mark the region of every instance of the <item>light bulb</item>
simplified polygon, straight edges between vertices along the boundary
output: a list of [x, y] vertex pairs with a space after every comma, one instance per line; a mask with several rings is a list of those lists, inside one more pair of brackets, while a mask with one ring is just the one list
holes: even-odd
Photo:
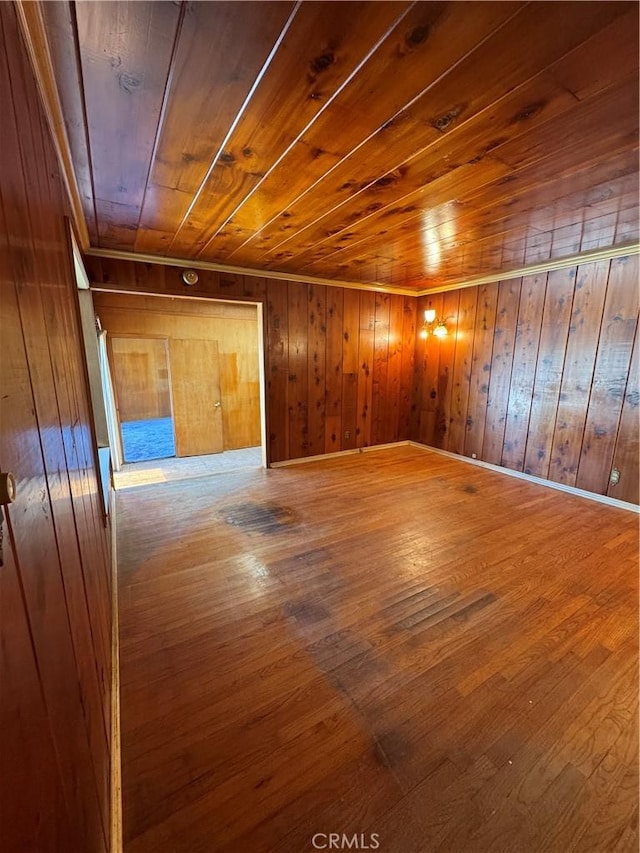
[[434, 335], [441, 338], [448, 335], [448, 331], [443, 321], [441, 321], [436, 327], [433, 332]]
[[426, 324], [430, 324], [434, 322], [436, 318], [436, 313], [435, 309], [425, 309], [424, 315]]

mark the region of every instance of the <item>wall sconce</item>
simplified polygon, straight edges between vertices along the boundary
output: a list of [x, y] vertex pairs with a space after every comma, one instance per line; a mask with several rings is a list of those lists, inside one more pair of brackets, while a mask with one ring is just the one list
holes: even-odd
[[437, 318], [435, 309], [430, 308], [425, 310], [424, 315], [424, 322], [419, 334], [421, 338], [426, 339], [431, 334], [439, 338], [442, 338], [448, 335], [448, 331], [445, 317]]

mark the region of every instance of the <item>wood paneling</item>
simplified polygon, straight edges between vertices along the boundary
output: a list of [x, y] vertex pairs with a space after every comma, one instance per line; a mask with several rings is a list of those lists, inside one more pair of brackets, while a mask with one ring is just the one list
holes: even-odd
[[400, 447], [262, 472], [253, 471], [124, 491], [119, 498], [124, 818], [125, 849], [130, 853], [203, 851], [267, 853], [312, 850], [313, 834], [336, 831], [370, 844], [376, 832], [380, 851], [625, 851], [637, 850], [638, 760], [638, 558], [637, 516], [416, 448]]
[[[439, 447], [559, 482], [637, 503], [637, 369], [631, 362], [638, 322], [638, 255], [626, 257], [499, 283], [460, 291], [458, 312], [449, 320], [450, 335], [443, 339], [416, 340], [416, 354], [420, 418], [413, 426], [412, 438]], [[609, 474], [615, 463], [621, 472], [620, 486], [609, 485]], [[445, 432], [442, 436], [435, 413], [439, 407], [447, 412]], [[435, 300], [424, 297], [419, 300], [418, 315]], [[464, 451], [461, 445], [464, 424], [467, 430]]]
[[2, 568], [2, 682], [0, 687], [2, 778], [2, 843], [7, 852], [72, 850], [107, 851], [110, 845], [111, 615], [110, 564], [96, 469], [96, 456], [66, 215], [68, 208], [52, 144], [12, 4], [1, 5], [0, 102], [3, 119], [0, 125], [0, 232], [2, 404], [0, 438], [0, 467], [14, 472], [18, 485], [16, 501], [5, 510], [4, 536], [6, 565]]
[[171, 405], [169, 381], [169, 364], [166, 340], [150, 338], [119, 337], [112, 335], [108, 340], [109, 355], [112, 367], [118, 415], [121, 422], [171, 417]]
[[[214, 261], [277, 272], [423, 289], [590, 250], [638, 240], [638, 4], [630, 2], [302, 2], [156, 4], [84, 2], [46, 14], [53, 59], [86, 209], [95, 246]], [[345, 379], [349, 425], [353, 424], [353, 380]], [[77, 45], [77, 58], [61, 46]]]
[[606, 491], [618, 433], [618, 428], [627, 385], [630, 377], [630, 364], [634, 339], [638, 325], [638, 314], [640, 294], [638, 290], [639, 269], [639, 256], [614, 260], [611, 264], [596, 358], [576, 483], [579, 487], [594, 491]]
[[[166, 339], [217, 341], [220, 370], [220, 394], [224, 450], [260, 445], [259, 363], [256, 307], [249, 305], [227, 302], [181, 299], [171, 299], [128, 294], [94, 293], [95, 310], [109, 337], [121, 335], [133, 336], [140, 335]], [[222, 277], [219, 290], [221, 296], [233, 287], [239, 287], [243, 293], [255, 289], [257, 283], [250, 281], [236, 282], [235, 277]], [[200, 361], [193, 365], [196, 376], [200, 367]], [[263, 290], [264, 284], [259, 282], [256, 293]], [[171, 373], [174, 385], [175, 375]]]
[[573, 269], [549, 272], [536, 364], [536, 371], [529, 417], [529, 423], [524, 463], [524, 472], [537, 476], [546, 477], [548, 473], [555, 421], [564, 366], [568, 331], [577, 270]]
[[608, 494], [636, 504], [640, 503], [640, 478], [636, 475], [640, 468], [640, 428], [639, 408], [640, 404], [640, 377], [639, 334], [637, 329], [633, 353], [618, 432], [613, 463], [621, 473], [619, 484], [609, 484]]
[[[267, 430], [270, 462], [311, 455], [329, 452], [407, 439], [413, 440], [600, 493], [606, 493], [614, 456], [621, 461], [620, 499], [635, 499], [636, 483], [634, 437], [637, 402], [631, 359], [637, 320], [637, 255], [422, 298], [264, 279], [254, 298], [266, 300]], [[185, 292], [178, 268], [135, 262], [88, 257], [88, 270], [94, 288], [179, 295]], [[197, 297], [247, 298], [248, 278], [201, 270], [200, 283], [188, 291]], [[446, 319], [451, 334], [442, 339], [417, 335], [427, 306]], [[96, 300], [127, 297], [96, 293]]]
[[[412, 380], [415, 333], [415, 298], [270, 279], [260, 281], [259, 288], [252, 287], [252, 277], [201, 271], [198, 284], [188, 290], [190, 296], [264, 301], [266, 317], [265, 361], [268, 453], [271, 462], [408, 439], [411, 402], [408, 395]], [[159, 265], [87, 257], [87, 268], [93, 286], [101, 290], [130, 290], [140, 294], [186, 295], [180, 269]], [[139, 331], [141, 318], [133, 319], [123, 307], [135, 305], [131, 296], [95, 292], [95, 303], [106, 328], [116, 320], [107, 306], [121, 305], [123, 309], [117, 323]], [[143, 323], [156, 323], [146, 316]], [[252, 398], [257, 406], [257, 390]]]
[[493, 347], [490, 356], [490, 380], [487, 401], [487, 410], [484, 416], [485, 422], [484, 438], [481, 453], [484, 460], [493, 464], [501, 464], [505, 431], [508, 412], [509, 397], [514, 357], [514, 350], [521, 293], [521, 279], [499, 282], [498, 299], [493, 337]]

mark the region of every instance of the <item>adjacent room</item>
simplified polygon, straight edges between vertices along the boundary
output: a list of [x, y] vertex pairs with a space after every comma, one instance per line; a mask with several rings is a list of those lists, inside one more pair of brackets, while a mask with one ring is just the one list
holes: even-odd
[[92, 299], [100, 328], [106, 335], [109, 367], [114, 389], [114, 431], [121, 435], [122, 462], [114, 473], [114, 485], [119, 488], [263, 465], [263, 457], [260, 358], [259, 306], [238, 302], [95, 292]]
[[458, 2], [267, 0], [262, 2], [113, 0], [0, 3], [0, 275], [0, 764], [0, 848], [7, 853], [287, 853], [353, 849], [409, 853], [634, 853], [638, 850], [639, 533], [639, 6], [637, 2]]

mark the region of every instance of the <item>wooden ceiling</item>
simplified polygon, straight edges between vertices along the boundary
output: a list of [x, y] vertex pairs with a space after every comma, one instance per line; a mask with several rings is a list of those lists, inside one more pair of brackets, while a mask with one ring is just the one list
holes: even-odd
[[92, 246], [356, 282], [371, 282], [416, 290], [455, 283], [593, 249], [630, 244], [638, 240], [638, 3], [616, 2], [101, 2], [45, 3], [42, 9]]

